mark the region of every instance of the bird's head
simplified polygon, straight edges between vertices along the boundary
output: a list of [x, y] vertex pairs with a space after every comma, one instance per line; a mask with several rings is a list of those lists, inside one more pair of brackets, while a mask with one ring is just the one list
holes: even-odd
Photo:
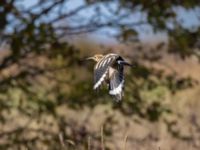
[[94, 56], [86, 58], [88, 59], [86, 60], [93, 60], [97, 62], [103, 58], [103, 55], [101, 54], [95, 54]]

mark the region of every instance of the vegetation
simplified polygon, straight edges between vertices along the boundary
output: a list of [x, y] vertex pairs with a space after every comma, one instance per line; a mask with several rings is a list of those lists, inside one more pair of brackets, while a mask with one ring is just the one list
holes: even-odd
[[[200, 56], [199, 49], [200, 25], [198, 16], [200, 13], [199, 2], [194, 0], [173, 1], [145, 0], [141, 1], [133, 0], [104, 1], [82, 0], [79, 5], [67, 0], [35, 0], [33, 5], [28, 7], [25, 2], [18, 0], [1, 0], [0, 5], [0, 43], [2, 48], [9, 47], [8, 50], [3, 50], [4, 55], [0, 60], [0, 124], [2, 128], [0, 130], [0, 149], [88, 149], [88, 140], [90, 139], [92, 143], [90, 149], [102, 149], [102, 135], [105, 138], [112, 136], [116, 124], [121, 121], [115, 119], [112, 113], [105, 113], [104, 122], [100, 125], [104, 130], [98, 132], [90, 130], [87, 124], [89, 117], [98, 106], [109, 107], [112, 111], [130, 119], [136, 122], [143, 120], [154, 123], [160, 121], [164, 122], [172, 136], [184, 140], [190, 140], [193, 138], [183, 136], [172, 128], [174, 121], [168, 120], [166, 116], [177, 116], [173, 112], [169, 105], [165, 103], [166, 95], [172, 95], [179, 91], [189, 88], [198, 84], [197, 80], [189, 77], [182, 77], [172, 71], [168, 75], [164, 70], [151, 66], [152, 63], [160, 63], [164, 56], [171, 55], [183, 60], [194, 57], [199, 60]], [[136, 67], [127, 70], [125, 96], [123, 101], [119, 103], [114, 102], [104, 89], [99, 93], [95, 93], [92, 89], [92, 72], [93, 64], [84, 60], [85, 57], [92, 55], [95, 51], [90, 52], [79, 48], [68, 39], [87, 33], [102, 34], [104, 30], [108, 32], [113, 31], [112, 37], [120, 43], [130, 46], [125, 53], [129, 54], [126, 58]], [[146, 50], [141, 47], [141, 39], [139, 38], [142, 28], [154, 33], [163, 33], [169, 40], [165, 43], [160, 43], [154, 48]], [[197, 21], [187, 27], [188, 19], [180, 19], [182, 10], [187, 14], [193, 12]], [[81, 110], [88, 111], [88, 115], [85, 120], [68, 115], [72, 109], [81, 114]], [[106, 145], [106, 141], [104, 138], [104, 146], [109, 149], [109, 145]], [[134, 52], [130, 51], [134, 46]], [[77, 120], [83, 120], [81, 124]], [[126, 141], [128, 136], [124, 136]], [[105, 53], [110, 50], [104, 50]]]

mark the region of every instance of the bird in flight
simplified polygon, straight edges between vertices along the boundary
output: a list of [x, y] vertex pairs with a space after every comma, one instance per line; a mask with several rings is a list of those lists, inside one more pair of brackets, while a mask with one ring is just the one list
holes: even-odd
[[124, 87], [124, 75], [123, 71], [124, 69], [124, 65], [131, 66], [130, 64], [125, 61], [122, 57], [117, 54], [112, 53], [106, 54], [108, 55], [97, 54], [91, 57], [87, 58], [87, 60], [93, 60], [97, 63], [96, 64], [94, 68], [94, 85], [93, 89], [95, 90], [99, 89], [103, 82], [106, 82], [108, 85], [109, 90], [109, 94], [115, 97], [117, 101], [120, 101], [122, 99]]

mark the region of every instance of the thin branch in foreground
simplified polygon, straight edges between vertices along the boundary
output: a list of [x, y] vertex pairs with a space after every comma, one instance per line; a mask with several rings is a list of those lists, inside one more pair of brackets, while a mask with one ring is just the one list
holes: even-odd
[[128, 134], [126, 132], [124, 139], [124, 145], [123, 150], [126, 150], [126, 145], [128, 137]]
[[60, 143], [63, 148], [66, 146], [64, 142], [63, 134], [62, 133], [58, 133], [60, 134], [58, 135]]
[[103, 124], [101, 127], [101, 149], [104, 150], [105, 150], [104, 141], [104, 135], [103, 131], [104, 133]]
[[90, 150], [91, 144], [91, 137], [89, 135], [88, 140], [88, 150]]

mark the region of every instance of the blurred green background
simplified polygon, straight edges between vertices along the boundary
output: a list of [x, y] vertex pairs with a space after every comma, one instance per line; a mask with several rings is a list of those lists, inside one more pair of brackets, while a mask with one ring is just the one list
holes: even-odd
[[[107, 149], [114, 150], [139, 150], [154, 149], [167, 150], [200, 149], [200, 88], [199, 83], [200, 68], [199, 64], [200, 56], [200, 2], [195, 0], [169, 1], [156, 0], [152, 1], [146, 0], [100, 0], [0, 0], [0, 7], [0, 139], [0, 149], [17, 150], [76, 150], [103, 150]], [[118, 103], [112, 99], [105, 87], [97, 93], [93, 90], [93, 63], [84, 59], [96, 53], [111, 53], [117, 53], [135, 66], [125, 69], [125, 95], [122, 101]]]

